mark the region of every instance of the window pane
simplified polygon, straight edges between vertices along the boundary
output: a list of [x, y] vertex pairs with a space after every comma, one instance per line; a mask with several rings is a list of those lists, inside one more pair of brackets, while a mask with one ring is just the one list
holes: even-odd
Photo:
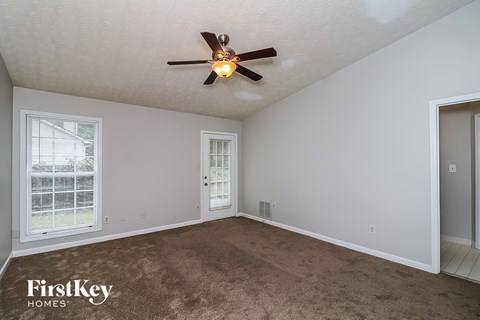
[[53, 191], [53, 187], [52, 183], [53, 179], [52, 177], [32, 177], [31, 180], [32, 193], [52, 192]]
[[32, 119], [31, 132], [32, 137], [39, 137], [39, 119]]
[[53, 196], [50, 192], [50, 194], [35, 194], [31, 196], [31, 207], [32, 211], [45, 211], [50, 210], [52, 209], [53, 201]]
[[32, 168], [32, 172], [52, 172], [53, 166], [53, 139], [36, 138], [32, 138], [31, 143], [31, 154]]
[[54, 215], [55, 215], [55, 217], [54, 221], [55, 227], [65, 227], [74, 225], [74, 210], [67, 210], [63, 211], [56, 211]]
[[85, 142], [84, 140], [80, 146], [83, 146], [84, 150], [84, 155], [87, 156], [94, 156], [95, 147], [94, 142], [95, 141], [91, 141], [85, 140]]
[[89, 192], [77, 192], [77, 199], [76, 197], [77, 203], [77, 207], [82, 207], [93, 206], [93, 191]]
[[53, 141], [55, 141], [55, 155], [58, 156], [64, 156], [67, 158], [73, 158], [73, 155], [75, 155], [75, 141], [68, 138], [68, 137], [66, 138], [57, 138]]
[[32, 117], [28, 116], [31, 134], [29, 138], [27, 151], [31, 166], [25, 170], [32, 186], [28, 189], [31, 206], [27, 209], [30, 215], [29, 220], [30, 231], [39, 231], [62, 227], [91, 225], [95, 224], [96, 210], [94, 200], [95, 177], [94, 173], [96, 156], [95, 152], [96, 130], [97, 123], [80, 122], [66, 119], [53, 119]]
[[77, 225], [84, 224], [93, 224], [94, 222], [93, 208], [88, 208], [84, 209], [79, 209], [77, 210], [76, 219], [76, 223]]
[[[75, 147], [75, 143], [73, 140], [65, 139], [55, 139], [55, 172], [74, 172]], [[67, 135], [63, 132], [59, 132], [58, 135], [62, 134]]]
[[54, 139], [50, 138], [38, 138], [40, 143], [39, 146], [39, 150], [38, 154], [43, 157], [53, 157], [53, 149]]
[[34, 231], [43, 230], [52, 228], [53, 219], [52, 218], [52, 212], [47, 212], [43, 213], [33, 213], [31, 219], [31, 230]]
[[62, 121], [59, 123], [57, 123], [56, 137], [61, 138], [59, 137], [64, 137], [68, 134], [71, 134], [73, 137], [75, 134], [76, 123], [74, 122], [66, 121]]
[[95, 125], [91, 123], [78, 123], [77, 126], [77, 136], [85, 140], [93, 140], [95, 136]]
[[79, 172], [93, 172], [94, 170], [94, 158], [92, 157], [80, 157], [82, 158], [77, 158], [76, 165], [76, 171]]
[[94, 184], [94, 177], [92, 176], [80, 176], [78, 177], [77, 178], [77, 184], [76, 186], [77, 190], [93, 190]]
[[40, 131], [39, 129], [40, 137], [49, 138], [53, 138], [53, 127], [52, 123], [46, 120], [40, 119], [39, 121], [39, 125]]
[[65, 209], [74, 208], [74, 194], [73, 192], [70, 192], [66, 193], [59, 193], [55, 194], [55, 209]]
[[72, 176], [70, 177], [56, 177], [55, 180], [55, 190], [56, 192], [61, 191], [73, 191], [74, 189], [74, 177]]

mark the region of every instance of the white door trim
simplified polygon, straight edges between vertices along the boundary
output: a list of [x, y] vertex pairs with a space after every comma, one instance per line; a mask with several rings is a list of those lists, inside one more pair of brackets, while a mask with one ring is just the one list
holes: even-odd
[[205, 190], [203, 183], [204, 183], [203, 175], [204, 161], [204, 153], [203, 155], [204, 147], [204, 140], [203, 138], [204, 134], [223, 135], [233, 137], [234, 141], [236, 162], [233, 175], [234, 174], [236, 186], [235, 191], [235, 198], [233, 202], [234, 210], [236, 216], [238, 216], [238, 134], [236, 133], [205, 130], [201, 130], [200, 135], [200, 168], [199, 185], [201, 190], [200, 195], [200, 201], [201, 221], [204, 222], [206, 221], [204, 208], [205, 208], [204, 198], [204, 194]]
[[480, 114], [475, 114], [475, 157], [475, 224], [476, 222], [475, 231], [475, 248], [480, 249], [480, 197], [479, 193], [480, 189], [480, 159], [479, 155], [480, 149], [480, 141], [479, 137], [480, 133]]
[[[430, 140], [431, 184], [431, 218], [432, 264], [432, 273], [440, 273], [440, 200], [439, 169], [439, 108], [445, 106], [476, 101], [480, 99], [480, 92], [471, 94], [430, 101]], [[478, 231], [477, 233], [477, 241], [478, 239]]]

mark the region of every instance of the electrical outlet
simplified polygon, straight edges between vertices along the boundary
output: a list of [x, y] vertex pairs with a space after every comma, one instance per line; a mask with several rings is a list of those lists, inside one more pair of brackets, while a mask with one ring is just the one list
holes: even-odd
[[272, 203], [274, 202], [271, 203], [272, 209], [276, 208], [276, 203]]
[[376, 229], [375, 225], [369, 225], [369, 233], [372, 234], [376, 234]]
[[108, 224], [110, 220], [109, 221], [109, 216], [105, 216], [104, 219], [104, 223], [107, 224]]

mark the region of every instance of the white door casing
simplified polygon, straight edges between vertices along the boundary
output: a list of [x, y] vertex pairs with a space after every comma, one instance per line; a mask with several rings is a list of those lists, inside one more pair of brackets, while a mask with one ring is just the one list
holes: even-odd
[[201, 212], [203, 222], [236, 216], [237, 210], [237, 134], [220, 132], [202, 131], [201, 136]]
[[480, 114], [475, 114], [475, 149], [474, 147], [475, 153], [475, 200], [475, 224], [476, 222], [475, 229], [475, 248], [480, 249]]
[[[430, 158], [431, 180], [431, 220], [432, 266], [431, 273], [440, 273], [440, 209], [439, 160], [439, 108], [445, 106], [471, 102], [480, 100], [480, 92], [466, 95], [453, 97], [430, 101]], [[476, 229], [476, 242], [479, 243], [480, 234], [480, 230]], [[477, 221], [476, 225], [479, 226], [479, 216], [477, 211]]]

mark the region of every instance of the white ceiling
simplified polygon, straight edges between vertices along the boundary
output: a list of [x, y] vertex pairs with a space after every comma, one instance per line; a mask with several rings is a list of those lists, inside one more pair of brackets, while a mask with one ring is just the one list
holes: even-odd
[[[190, 1], [168, 0], [86, 0], [78, 1], [56, 0], [0, 0], [0, 50], [14, 85], [60, 93], [233, 119], [242, 119], [282, 99], [457, 9], [473, 0], [314, 0], [292, 1], [268, 0]], [[202, 31], [228, 34], [231, 38], [229, 45], [239, 53], [274, 46], [279, 57], [246, 62], [242, 64], [265, 77], [257, 84], [238, 74], [226, 79], [217, 79], [211, 87], [201, 85], [210, 73], [210, 65], [168, 66], [167, 60], [210, 59], [211, 51], [200, 35]]]

